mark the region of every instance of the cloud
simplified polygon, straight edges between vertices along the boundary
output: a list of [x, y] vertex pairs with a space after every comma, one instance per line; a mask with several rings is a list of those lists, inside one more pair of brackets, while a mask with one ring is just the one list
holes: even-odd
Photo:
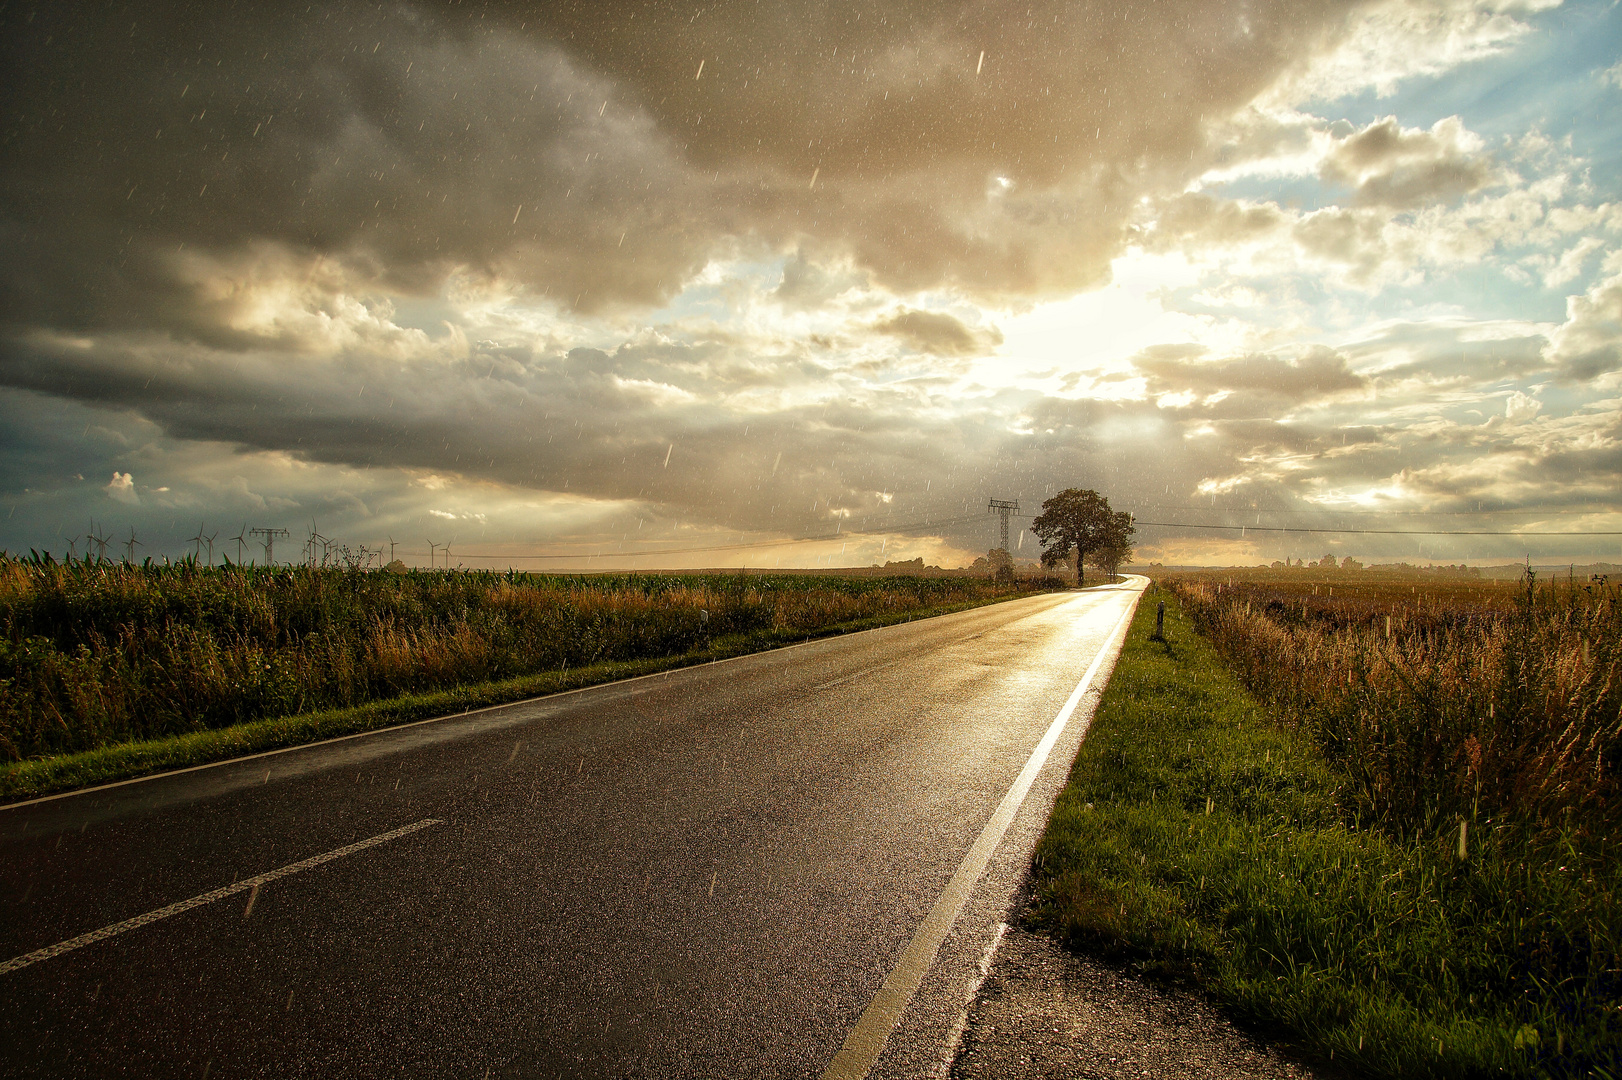
[[1582, 294], [1567, 297], [1567, 320], [1555, 329], [1543, 356], [1565, 377], [1577, 380], [1590, 380], [1622, 369], [1622, 273], [1615, 273], [1597, 282]]
[[1366, 389], [1369, 380], [1350, 369], [1343, 354], [1319, 345], [1293, 357], [1258, 354], [1214, 360], [1202, 359], [1203, 348], [1186, 346], [1160, 346], [1134, 356], [1133, 365], [1147, 377], [1150, 394], [1161, 394], [1182, 391], [1197, 396], [1242, 394], [1251, 403], [1262, 397], [1293, 404]]
[[950, 314], [905, 308], [872, 324], [871, 331], [897, 338], [913, 349], [941, 356], [964, 356], [986, 353], [1003, 342], [1003, 335], [994, 327], [972, 328]]
[[1145, 248], [1154, 251], [1195, 250], [1202, 248], [1229, 248], [1272, 238], [1289, 220], [1277, 205], [1252, 203], [1241, 199], [1225, 199], [1201, 192], [1192, 192], [1179, 195], [1157, 205], [1155, 218], [1141, 235]]
[[1350, 10], [1331, 46], [1285, 74], [1273, 94], [1284, 100], [1331, 100], [1371, 87], [1381, 96], [1390, 96], [1402, 81], [1416, 77], [1433, 76], [1503, 52], [1533, 30], [1523, 17], [1558, 5], [1560, 0], [1388, 0]]
[[[895, 291], [949, 287], [992, 300], [1058, 295], [1104, 281], [1142, 191], [1181, 188], [1208, 121], [1227, 117], [1335, 31], [1336, 6], [1312, 3], [1250, 12], [1237, 28], [1224, 4], [1196, 3], [1105, 19], [1091, 9], [1051, 0], [1017, 9], [954, 4], [922, 12], [884, 5], [856, 12], [739, 5], [690, 11], [642, 4], [467, 10], [452, 4], [265, 6], [231, 13], [158, 3], [130, 28], [45, 10], [18, 30], [10, 98], [73, 119], [73, 138], [60, 139], [57, 124], [20, 120], [0, 174], [0, 232], [11, 255], [0, 275], [0, 320], [13, 327], [158, 329], [225, 348], [259, 347], [267, 336], [299, 348], [321, 339], [319, 323], [277, 321], [291, 300], [316, 311], [337, 294], [433, 295], [451, 274], [465, 274], [593, 312], [664, 302], [713, 258], [737, 250], [804, 250], [823, 266], [842, 264]], [[783, 299], [802, 285], [787, 271]]]
[[819, 308], [844, 293], [865, 287], [868, 283], [866, 276], [848, 267], [828, 268], [813, 262], [803, 252], [796, 250], [784, 263], [781, 282], [771, 295], [775, 299], [787, 306], [803, 310]]
[[110, 498], [117, 502], [132, 506], [139, 505], [140, 501], [136, 491], [132, 475], [126, 472], [122, 473], [115, 471], [110, 481], [103, 489]]
[[1565, 250], [1556, 258], [1540, 255], [1526, 260], [1532, 265], [1541, 267], [1543, 283], [1547, 288], [1557, 288], [1582, 276], [1585, 263], [1591, 255], [1604, 249], [1606, 243], [1598, 236], [1586, 236]]
[[[230, 12], [160, 1], [130, 26], [79, 16], [71, 5], [7, 14], [9, 152], [0, 162], [0, 410], [30, 424], [0, 423], [5, 490], [54, 523], [120, 492], [37, 477], [122, 475], [140, 527], [201, 508], [360, 530], [454, 528], [522, 537], [786, 533], [959, 514], [993, 490], [1023, 497], [1065, 476], [1135, 497], [1224, 491], [1283, 508], [1373, 486], [1449, 499], [1498, 488], [1472, 463], [1560, 462], [1608, 477], [1601, 421], [1571, 422], [1570, 382], [1617, 370], [1615, 240], [1622, 208], [1559, 131], [1485, 142], [1508, 121], [1472, 111], [1416, 128], [1403, 98], [1358, 125], [1304, 111], [1308, 98], [1396, 85], [1505, 50], [1528, 34], [1538, 2], [1234, 5], [1202, 0], [1110, 9], [1050, 0], [1022, 5], [659, 5], [261, 4]], [[1539, 284], [1574, 291], [1563, 326], [1550, 327]], [[1551, 365], [1568, 379], [1560, 392], [1535, 389]], [[1536, 439], [1589, 439], [1565, 457]], [[1510, 279], [1536, 297], [1492, 291]]]
[[1483, 143], [1454, 116], [1439, 121], [1428, 130], [1404, 129], [1393, 116], [1378, 120], [1339, 142], [1325, 160], [1321, 172], [1326, 181], [1351, 185], [1355, 203], [1400, 209], [1456, 198], [1485, 186], [1493, 176], [1490, 162], [1480, 154]]
[[1518, 390], [1510, 394], [1505, 403], [1504, 415], [1511, 422], [1527, 420], [1535, 416], [1542, 409], [1542, 402]]

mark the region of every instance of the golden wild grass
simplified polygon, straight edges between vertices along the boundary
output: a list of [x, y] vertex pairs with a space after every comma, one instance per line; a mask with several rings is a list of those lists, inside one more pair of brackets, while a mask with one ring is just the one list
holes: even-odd
[[33, 759], [295, 715], [598, 663], [677, 656], [711, 645], [758, 637], [762, 647], [798, 633], [810, 635], [836, 625], [1031, 591], [1046, 583], [999, 583], [981, 578], [857, 578], [709, 575], [611, 575], [579, 577], [452, 571], [389, 572], [342, 569], [130, 565], [0, 557], [0, 762]]
[[1445, 822], [1504, 820], [1585, 836], [1615, 834], [1621, 809], [1616, 764], [1622, 749], [1622, 591], [1605, 581], [1525, 580], [1515, 583], [1432, 580], [1358, 581], [1356, 573], [1313, 580], [1234, 579], [1220, 574], [1190, 575], [1169, 581], [1201, 630], [1215, 643], [1251, 690], [1315, 740], [1331, 764], [1344, 775], [1341, 804], [1356, 817], [1398, 834]]
[[[1613, 760], [1618, 747], [1619, 595], [1605, 582], [1506, 585], [1418, 576], [1223, 572], [1165, 578], [1145, 599], [1036, 857], [1037, 919], [1073, 943], [1192, 981], [1332, 1074], [1383, 1078], [1622, 1077], [1622, 879]], [[1167, 605], [1164, 640], [1151, 635], [1159, 599]]]

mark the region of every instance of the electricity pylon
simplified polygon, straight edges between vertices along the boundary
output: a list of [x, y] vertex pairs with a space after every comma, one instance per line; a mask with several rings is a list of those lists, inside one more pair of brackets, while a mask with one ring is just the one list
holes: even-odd
[[998, 513], [1000, 517], [1000, 548], [1005, 551], [1009, 550], [1010, 527], [1009, 522], [1011, 513], [1016, 513], [1020, 510], [1017, 500], [1009, 501], [1005, 500], [991, 499], [988, 503], [988, 513]]
[[267, 565], [274, 565], [273, 552], [273, 544], [275, 539], [289, 537], [290, 533], [288, 529], [264, 528], [256, 528], [249, 530], [249, 536], [262, 537]]

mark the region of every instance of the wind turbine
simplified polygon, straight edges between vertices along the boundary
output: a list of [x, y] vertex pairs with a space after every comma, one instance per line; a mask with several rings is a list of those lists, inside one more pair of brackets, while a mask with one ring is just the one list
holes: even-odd
[[204, 538], [200, 530], [204, 527], [204, 523], [200, 522], [198, 534], [186, 541], [194, 544], [194, 562], [201, 562], [202, 550]]
[[435, 552], [438, 546], [436, 543], [430, 540], [426, 540], [430, 547], [430, 568], [434, 568], [435, 564]]
[[130, 536], [126, 543], [126, 563], [133, 564], [133, 558], [135, 546], [145, 546], [136, 539], [136, 534], [133, 525], [130, 530]]
[[246, 545], [246, 539], [247, 527], [245, 522], [238, 534], [230, 539], [236, 541], [238, 548], [238, 566], [242, 565], [243, 561], [243, 549]]
[[111, 537], [98, 534], [95, 523], [91, 522], [91, 531], [86, 535], [87, 543], [96, 545], [98, 552], [97, 562], [106, 562], [106, 547]]
[[213, 543], [218, 534], [218, 529], [215, 533], [202, 538], [206, 544], [208, 551], [208, 565], [212, 566], [212, 549]]
[[315, 564], [315, 550], [317, 543], [321, 545], [322, 550], [321, 565], [325, 567], [331, 543], [330, 539], [319, 533], [315, 519], [312, 518], [310, 538], [308, 542], [309, 546], [309, 558], [311, 565]]

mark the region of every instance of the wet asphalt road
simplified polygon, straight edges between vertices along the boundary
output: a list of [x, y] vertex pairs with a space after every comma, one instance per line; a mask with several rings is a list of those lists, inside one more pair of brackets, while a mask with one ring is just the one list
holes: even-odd
[[[1137, 592], [1130, 586], [1044, 596], [0, 811], [0, 960], [16, 957], [244, 879], [426, 819], [440, 823], [0, 976], [0, 1076], [363, 1076], [820, 1076]], [[962, 1010], [964, 990], [1027, 858], [1091, 712], [1087, 695], [872, 1075], [912, 1075], [934, 1067]]]

